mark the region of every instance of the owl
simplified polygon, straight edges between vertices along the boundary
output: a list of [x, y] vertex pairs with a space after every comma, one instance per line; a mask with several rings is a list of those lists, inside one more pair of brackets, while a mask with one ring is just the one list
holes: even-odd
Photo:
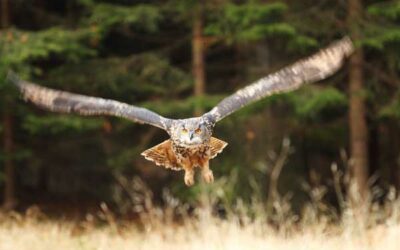
[[210, 183], [214, 180], [213, 173], [208, 163], [226, 147], [227, 143], [212, 136], [214, 127], [217, 123], [232, 113], [249, 104], [271, 95], [278, 93], [292, 91], [307, 83], [315, 82], [330, 76], [340, 68], [344, 61], [354, 50], [353, 44], [350, 38], [346, 37], [334, 42], [326, 48], [307, 58], [303, 59], [276, 72], [266, 76], [226, 97], [208, 112], [201, 116], [185, 119], [172, 119], [164, 117], [147, 109], [130, 105], [113, 100], [86, 96], [47, 88], [22, 80], [14, 73], [10, 71], [7, 78], [12, 83], [19, 89], [24, 99], [33, 103], [42, 108], [57, 112], [72, 113], [89, 116], [94, 115], [104, 115], [115, 116], [128, 119], [134, 122], [152, 125], [165, 130], [171, 138], [143, 152], [143, 156], [157, 165], [174, 170], [184, 170], [184, 183], [189, 186], [194, 185], [195, 168], [199, 168], [205, 182]]

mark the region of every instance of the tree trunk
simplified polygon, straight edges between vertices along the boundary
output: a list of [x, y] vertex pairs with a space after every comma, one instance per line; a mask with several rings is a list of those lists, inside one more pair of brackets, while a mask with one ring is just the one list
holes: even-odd
[[390, 184], [394, 186], [399, 192], [400, 188], [400, 160], [399, 156], [400, 148], [400, 129], [399, 125], [397, 121], [391, 119], [386, 123], [381, 125], [382, 128], [378, 133], [385, 136], [380, 137], [386, 139], [382, 144], [383, 149], [382, 152], [385, 156], [381, 158], [380, 164], [381, 162], [386, 174], [385, 176], [388, 181], [389, 179]]
[[[350, 58], [349, 73], [350, 108], [349, 113], [350, 141], [351, 160], [350, 162], [351, 186], [353, 186], [349, 193], [353, 202], [356, 201], [363, 203], [367, 201], [368, 195], [368, 149], [368, 130], [366, 118], [366, 110], [363, 89], [364, 82], [363, 75], [363, 64], [364, 58], [362, 49], [358, 48]], [[349, 0], [348, 5], [348, 18], [350, 31], [352, 38], [356, 41], [360, 39], [360, 26], [359, 26], [362, 15], [362, 7], [361, 0]]]
[[[5, 156], [4, 159], [4, 170], [5, 178], [4, 189], [4, 193], [3, 208], [8, 210], [14, 208], [16, 203], [15, 194], [15, 184], [14, 167], [12, 159], [13, 153], [13, 145], [12, 116], [10, 112], [10, 104], [7, 100], [3, 100], [4, 109], [3, 110], [3, 151]], [[9, 0], [1, 0], [1, 28], [5, 29], [9, 27], [10, 22], [9, 17]]]
[[[192, 67], [194, 79], [194, 94], [198, 99], [203, 96], [204, 96], [205, 92], [205, 78], [204, 55], [203, 30], [203, 8], [200, 3], [194, 12], [193, 28], [192, 41]], [[195, 109], [195, 115], [201, 115], [203, 112], [202, 108], [197, 102]]]
[[9, 4], [8, 0], [0, 0], [1, 2], [1, 27], [3, 28], [7, 28], [9, 25], [10, 20], [9, 17]]
[[12, 159], [13, 153], [13, 142], [12, 121], [12, 117], [7, 107], [9, 105], [5, 105], [3, 116], [4, 136], [3, 134], [4, 142], [4, 152], [5, 156], [4, 165], [5, 182], [4, 191], [4, 195], [3, 208], [7, 210], [14, 208], [16, 203], [15, 194], [15, 184], [14, 167]]

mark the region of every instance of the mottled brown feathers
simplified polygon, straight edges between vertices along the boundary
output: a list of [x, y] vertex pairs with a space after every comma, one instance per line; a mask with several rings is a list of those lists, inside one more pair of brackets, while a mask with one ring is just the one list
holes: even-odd
[[142, 157], [143, 155], [147, 160], [152, 161], [157, 165], [159, 166], [163, 166], [168, 169], [177, 170], [182, 170], [182, 167], [177, 163], [177, 159], [172, 149], [172, 144], [170, 139], [168, 139], [161, 143], [149, 149], [148, 149], [141, 153]]
[[223, 151], [223, 149], [229, 144], [226, 142], [221, 140], [214, 137], [211, 137], [210, 142], [210, 159], [212, 159], [217, 156], [217, 155]]
[[172, 143], [170, 139], [163, 142], [153, 147], [142, 152], [141, 155], [145, 157], [145, 159], [152, 161], [159, 166], [163, 166], [168, 169], [178, 170], [182, 170], [185, 168], [190, 168], [204, 165], [204, 161], [214, 158], [217, 154], [221, 153], [227, 145], [227, 143], [221, 140], [211, 136], [208, 147], [210, 151], [206, 154], [200, 153], [199, 154], [195, 151], [186, 155], [185, 159], [183, 159], [179, 162], [177, 153], [173, 149]]

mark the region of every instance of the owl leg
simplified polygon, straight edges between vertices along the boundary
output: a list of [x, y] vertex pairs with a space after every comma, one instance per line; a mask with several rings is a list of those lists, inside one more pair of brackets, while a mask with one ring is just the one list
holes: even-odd
[[205, 182], [208, 183], [212, 183], [214, 181], [213, 172], [210, 170], [209, 165], [209, 160], [206, 160], [202, 165], [202, 176]]
[[185, 173], [184, 177], [184, 181], [187, 186], [192, 186], [194, 183], [194, 178], [195, 172], [191, 162], [190, 159], [186, 158], [182, 159], [179, 159], [179, 162], [183, 169], [184, 169]]
[[192, 169], [185, 169], [184, 181], [187, 186], [192, 186], [194, 183], [194, 169], [190, 168]]

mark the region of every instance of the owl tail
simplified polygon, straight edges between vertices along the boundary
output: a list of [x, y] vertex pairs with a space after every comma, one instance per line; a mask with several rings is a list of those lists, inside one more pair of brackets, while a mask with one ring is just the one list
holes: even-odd
[[141, 153], [141, 155], [145, 157], [145, 159], [146, 159], [153, 162], [157, 165], [159, 166], [163, 166], [168, 169], [177, 170], [183, 170], [179, 165], [175, 156], [174, 152], [172, 151], [171, 140], [169, 139], [149, 149], [148, 149]]
[[221, 140], [214, 137], [211, 137], [210, 142], [210, 147], [211, 151], [210, 155], [210, 159], [215, 158], [218, 154], [222, 152], [223, 150], [228, 144], [227, 142]]

